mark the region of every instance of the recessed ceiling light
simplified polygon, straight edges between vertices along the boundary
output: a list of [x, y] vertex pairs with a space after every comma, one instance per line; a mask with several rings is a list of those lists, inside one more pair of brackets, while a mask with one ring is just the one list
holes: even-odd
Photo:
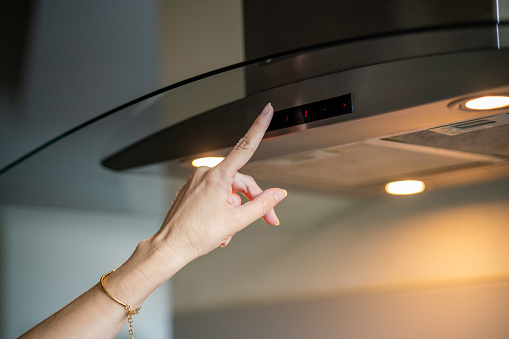
[[509, 106], [509, 96], [486, 96], [470, 100], [465, 103], [465, 107], [472, 110], [488, 110], [504, 108]]
[[397, 195], [405, 195], [416, 194], [424, 191], [425, 187], [424, 182], [415, 180], [404, 180], [402, 181], [397, 181], [388, 183], [385, 187], [386, 192], [390, 194]]
[[208, 167], [213, 167], [220, 163], [223, 159], [224, 161], [224, 157], [202, 157], [204, 158], [199, 158], [192, 161], [192, 165], [195, 167], [207, 166]]
[[495, 111], [500, 110], [509, 109], [509, 95], [504, 93], [505, 94], [501, 94], [485, 96], [465, 98], [452, 102], [447, 106], [451, 109], [466, 111]]

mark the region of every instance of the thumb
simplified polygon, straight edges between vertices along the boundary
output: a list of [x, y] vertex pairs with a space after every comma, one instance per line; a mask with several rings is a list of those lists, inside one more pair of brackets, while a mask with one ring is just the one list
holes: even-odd
[[287, 196], [287, 191], [283, 189], [277, 188], [271, 188], [258, 195], [255, 199], [243, 205], [236, 208], [237, 215], [241, 229], [267, 214], [270, 211], [281, 201]]

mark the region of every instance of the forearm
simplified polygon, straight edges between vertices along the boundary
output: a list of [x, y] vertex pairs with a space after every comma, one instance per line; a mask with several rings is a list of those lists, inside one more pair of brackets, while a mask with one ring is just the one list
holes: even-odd
[[[113, 338], [127, 321], [127, 313], [125, 308], [113, 300], [101, 289], [101, 285], [97, 284], [61, 310], [45, 320], [25, 334], [20, 338]], [[119, 268], [104, 280], [104, 285], [111, 294], [123, 302], [130, 305], [132, 310], [140, 307], [147, 297], [158, 287], [170, 278], [187, 263], [178, 256], [167, 253], [161, 253], [151, 243], [151, 239], [140, 243], [131, 257]], [[139, 314], [144, 314], [142, 309]]]

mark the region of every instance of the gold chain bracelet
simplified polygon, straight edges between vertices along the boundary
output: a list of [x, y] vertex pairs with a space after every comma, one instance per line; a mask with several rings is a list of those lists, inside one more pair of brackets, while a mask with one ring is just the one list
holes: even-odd
[[106, 289], [103, 282], [106, 277], [112, 273], [116, 271], [114, 270], [111, 271], [103, 275], [102, 276], [100, 280], [100, 285], [103, 291], [113, 300], [123, 306], [126, 310], [128, 318], [128, 322], [129, 324], [128, 329], [130, 337], [128, 338], [133, 339], [134, 339], [133, 334], [134, 334], [133, 325], [133, 315], [138, 314], [140, 309], [143, 307], [140, 307], [134, 310], [131, 310], [130, 305], [122, 302], [110, 294]]

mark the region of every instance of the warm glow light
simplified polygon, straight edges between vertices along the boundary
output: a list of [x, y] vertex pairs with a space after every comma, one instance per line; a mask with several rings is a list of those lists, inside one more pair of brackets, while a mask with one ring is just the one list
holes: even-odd
[[192, 161], [192, 165], [195, 167], [205, 166], [209, 167], [213, 167], [220, 163], [223, 159], [224, 161], [224, 157], [206, 157], [202, 158], [199, 158]]
[[497, 109], [509, 106], [509, 96], [485, 96], [480, 98], [470, 100], [465, 103], [465, 107], [469, 109], [476, 110], [484, 110]]
[[419, 193], [425, 190], [425, 186], [422, 181], [412, 180], [405, 180], [401, 181], [391, 182], [386, 185], [385, 189], [387, 193], [397, 195], [407, 195]]

